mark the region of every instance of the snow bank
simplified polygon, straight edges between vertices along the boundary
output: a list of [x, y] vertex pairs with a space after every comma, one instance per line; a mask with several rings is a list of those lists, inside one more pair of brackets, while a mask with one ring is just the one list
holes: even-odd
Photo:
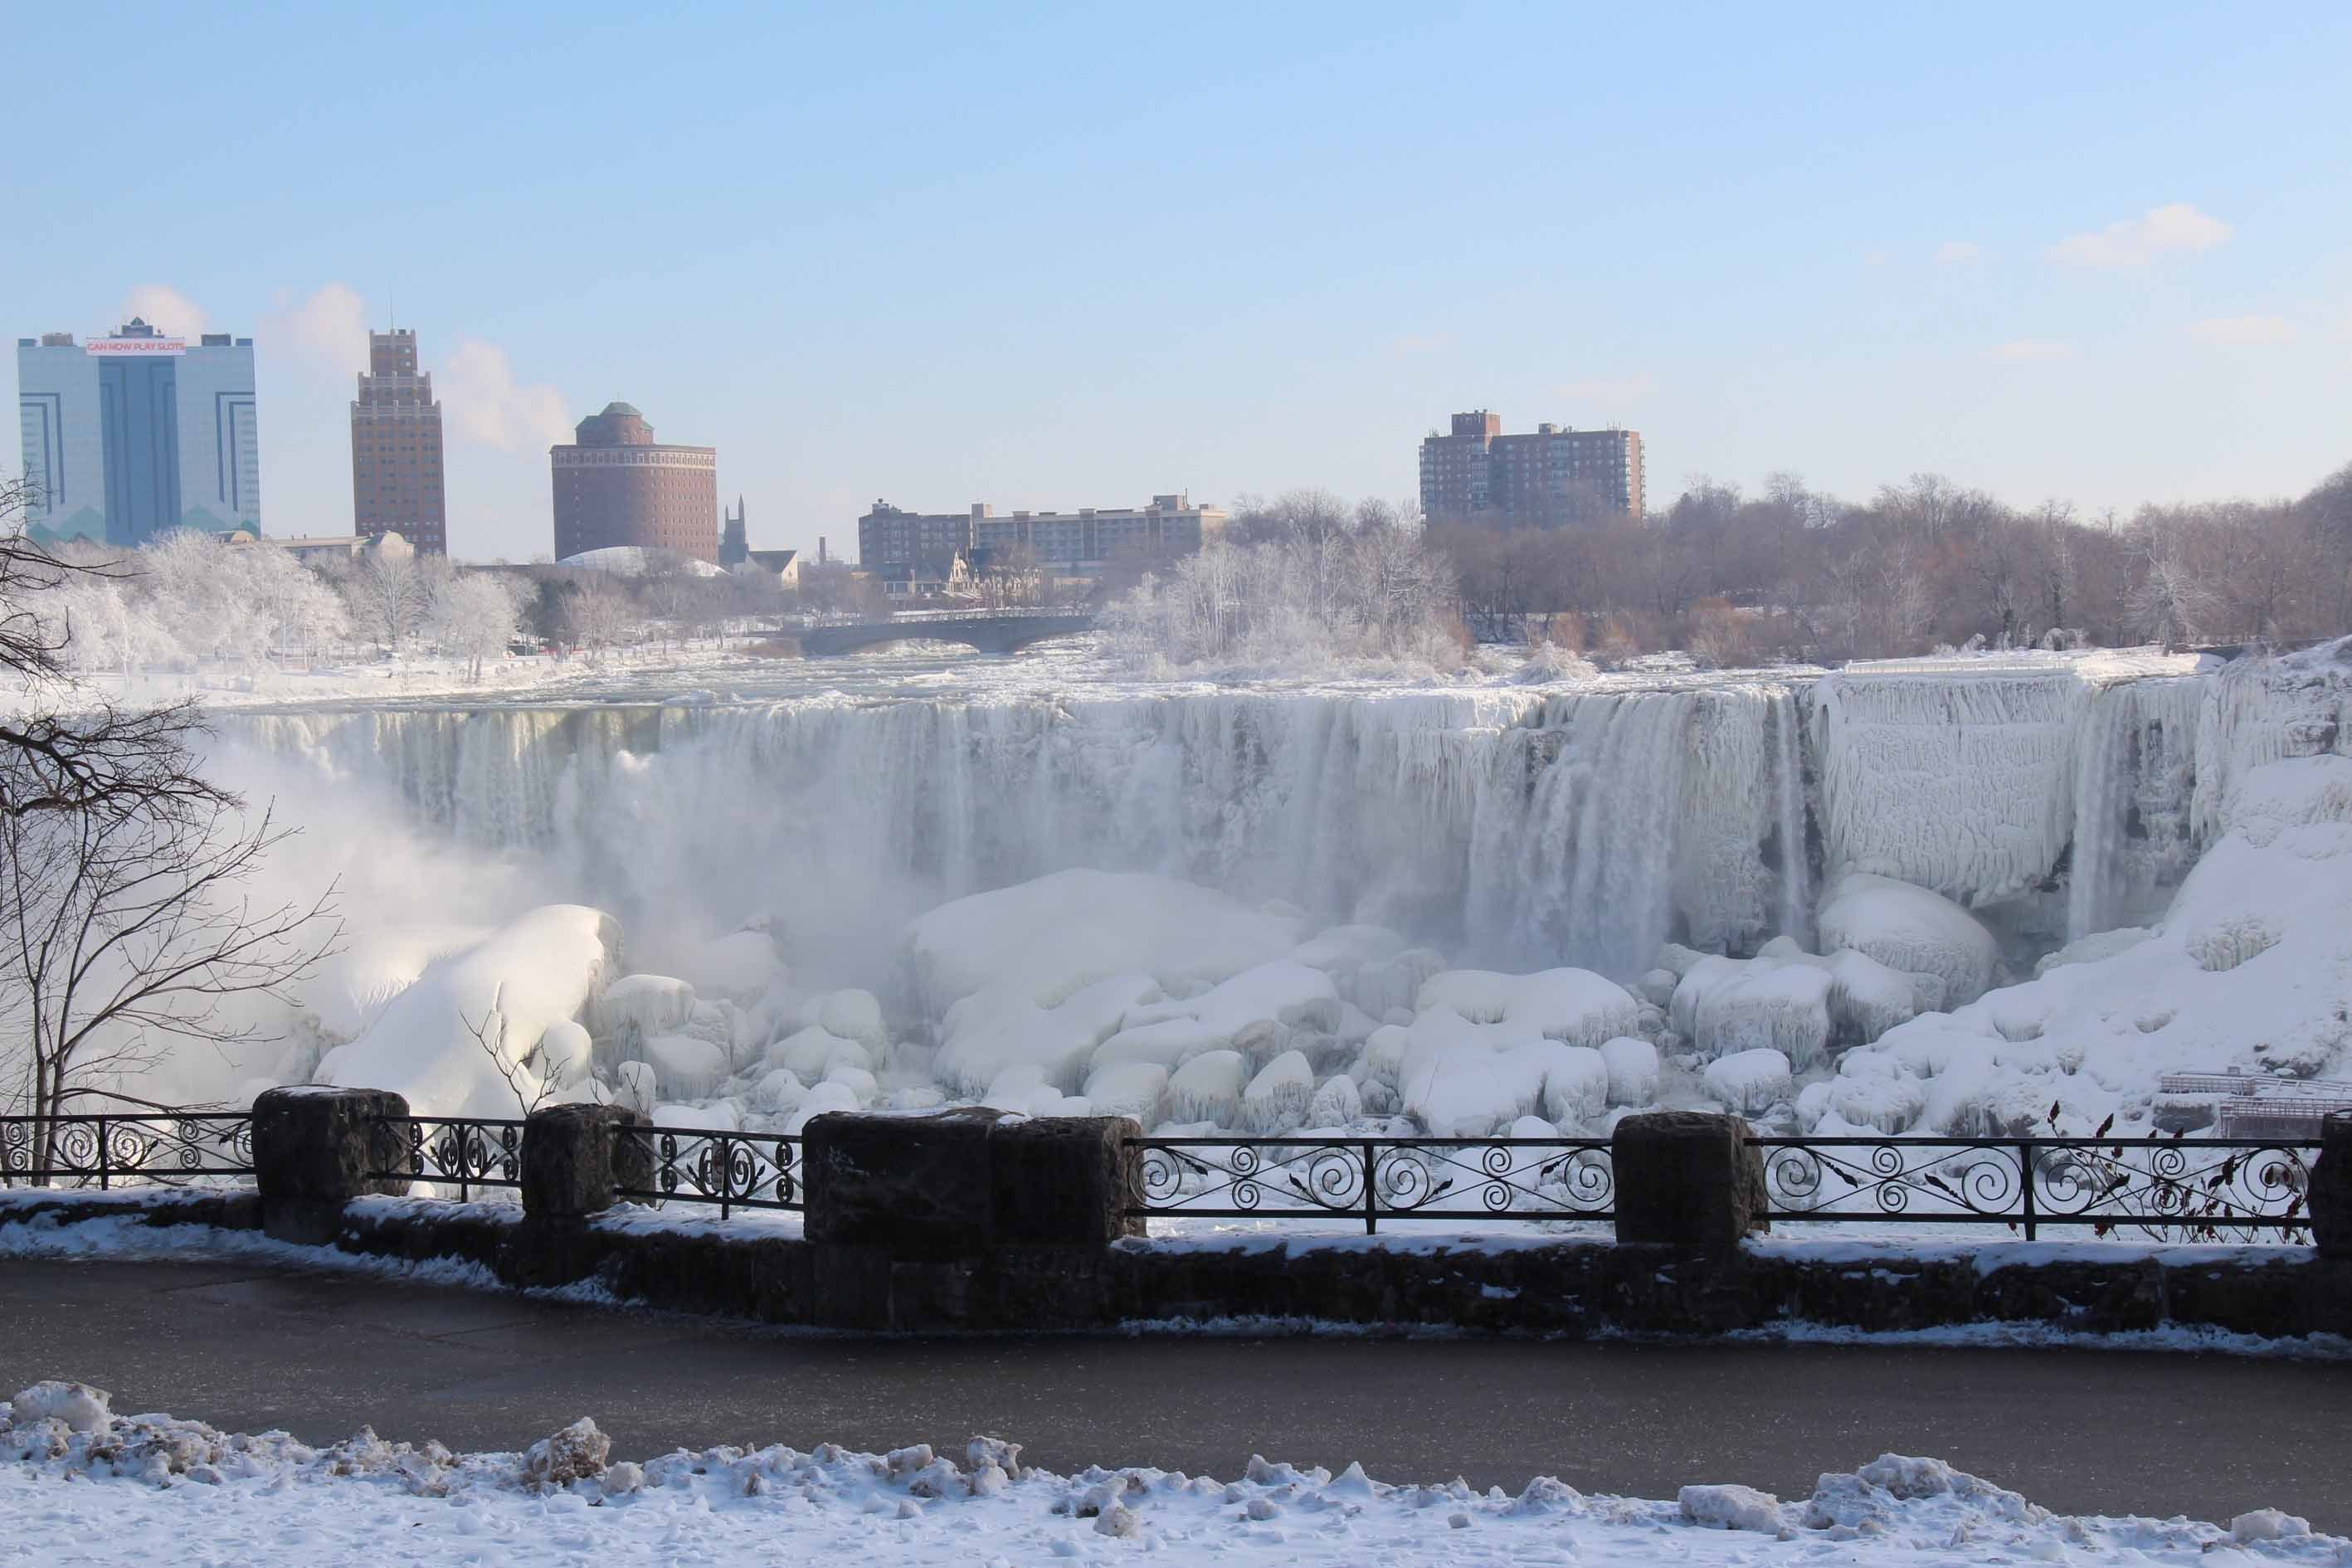
[[2048, 1131], [2053, 1103], [2060, 1131], [2085, 1134], [2112, 1114], [2126, 1125], [2148, 1121], [2160, 1074], [2190, 1071], [2337, 1077], [2352, 1064], [2352, 759], [2326, 752], [2260, 764], [2242, 773], [2224, 812], [2223, 833], [2188, 875], [2161, 922], [2104, 955], [2045, 968], [2035, 980], [1993, 992], [1948, 1015], [1925, 1016], [1888, 1032], [1879, 1046], [1926, 1081], [1925, 1131], [1957, 1133]]
[[1231, 1481], [1139, 1466], [1058, 1474], [1024, 1464], [1021, 1443], [983, 1436], [947, 1451], [923, 1442], [877, 1454], [824, 1445], [682, 1448], [641, 1461], [614, 1458], [611, 1439], [586, 1416], [516, 1453], [457, 1453], [436, 1442], [386, 1442], [371, 1430], [315, 1448], [280, 1431], [248, 1436], [160, 1414], [124, 1417], [103, 1413], [74, 1426], [53, 1416], [44, 1384], [0, 1410], [0, 1504], [63, 1540], [100, 1542], [121, 1561], [176, 1562], [198, 1540], [254, 1568], [401, 1558], [491, 1561], [527, 1568], [587, 1560], [607, 1564], [860, 1559], [927, 1568], [1148, 1554], [1169, 1562], [1350, 1568], [1371, 1560], [1405, 1568], [1474, 1562], [1686, 1562], [1705, 1568], [1834, 1561], [1891, 1565], [1951, 1562], [2194, 1563], [2224, 1552], [2317, 1568], [2352, 1554], [2352, 1542], [2312, 1532], [2306, 1521], [2276, 1509], [2251, 1510], [2224, 1528], [2183, 1518], [2067, 1518], [1936, 1459], [1886, 1455], [1853, 1471], [1822, 1473], [1808, 1499], [1789, 1503], [1741, 1484], [1691, 1485], [1667, 1501], [1587, 1494], [1551, 1477], [1477, 1490], [1460, 1479], [1391, 1485], [1351, 1463], [1341, 1472], [1253, 1458]]
[[[404, 1095], [415, 1115], [520, 1115], [517, 1093], [506, 1075], [514, 1072], [529, 1097], [545, 1081], [534, 1058], [549, 1025], [577, 1019], [595, 998], [619, 948], [619, 929], [610, 918], [583, 905], [550, 905], [530, 911], [467, 946], [430, 963], [415, 981], [390, 1001], [361, 1037], [329, 1052], [317, 1068], [316, 1081], [335, 1086], [391, 1089]], [[474, 1031], [484, 1027], [497, 1045], [496, 1060]]]

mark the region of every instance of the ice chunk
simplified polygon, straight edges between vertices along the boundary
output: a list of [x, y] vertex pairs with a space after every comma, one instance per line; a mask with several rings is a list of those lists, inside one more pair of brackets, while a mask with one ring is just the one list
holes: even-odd
[[1679, 1508], [1682, 1517], [1694, 1524], [1727, 1530], [1741, 1530], [1778, 1534], [1783, 1527], [1778, 1498], [1743, 1485], [1684, 1486], [1679, 1492]]
[[20, 1426], [45, 1420], [57, 1420], [74, 1433], [92, 1433], [105, 1430], [110, 1420], [110, 1394], [79, 1382], [44, 1380], [19, 1391], [11, 1402], [13, 1422]]
[[614, 1070], [614, 1090], [612, 1102], [635, 1111], [641, 1116], [650, 1116], [658, 1099], [657, 1079], [652, 1065], [641, 1061], [621, 1063]]
[[1791, 1100], [1794, 1090], [1790, 1061], [1780, 1051], [1759, 1047], [1724, 1057], [1708, 1064], [1702, 1078], [1708, 1093], [1736, 1113], [1750, 1117], [1762, 1115], [1777, 1104]]
[[1659, 1055], [1654, 1045], [1638, 1037], [1622, 1037], [1604, 1042], [1600, 1050], [1608, 1077], [1607, 1097], [1610, 1104], [1636, 1107], [1650, 1106], [1657, 1101], [1660, 1069]]
[[1529, 1115], [1521, 1117], [1510, 1124], [1507, 1135], [1515, 1139], [1550, 1139], [1559, 1136], [1560, 1129], [1541, 1117]]
[[1303, 1123], [1313, 1094], [1313, 1071], [1304, 1054], [1290, 1050], [1276, 1058], [1251, 1080], [1242, 1097], [1240, 1114], [1243, 1126], [1263, 1136], [1290, 1131]]
[[1177, 1069], [1168, 1083], [1168, 1115], [1176, 1121], [1211, 1122], [1222, 1127], [1237, 1127], [1244, 1091], [1250, 1079], [1247, 1063], [1238, 1052], [1215, 1049], [1194, 1057]]
[[1819, 914], [1821, 939], [1827, 952], [1853, 948], [1895, 970], [1937, 975], [1944, 982], [1944, 1005], [1954, 1008], [1974, 1001], [1992, 983], [1998, 963], [1998, 948], [1992, 934], [1965, 909], [1935, 892], [1883, 876], [1856, 872], [1843, 877], [1831, 888]]

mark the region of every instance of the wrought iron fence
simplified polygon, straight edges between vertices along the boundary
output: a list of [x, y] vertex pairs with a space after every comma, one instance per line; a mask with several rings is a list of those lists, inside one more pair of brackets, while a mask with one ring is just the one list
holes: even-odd
[[736, 1207], [795, 1211], [803, 1209], [801, 1138], [781, 1134], [653, 1127], [618, 1129], [615, 1164], [622, 1180], [615, 1189], [622, 1197], [660, 1205], [671, 1201], [716, 1203], [723, 1219]]
[[1794, 1221], [1887, 1220], [1930, 1225], [2002, 1222], [2032, 1239], [2044, 1226], [2085, 1227], [2103, 1237], [2117, 1231], [2179, 1239], [2304, 1239], [2310, 1168], [2319, 1148], [2315, 1141], [2155, 1138], [1966, 1140], [1759, 1137], [1772, 1219]]
[[469, 1201], [476, 1189], [520, 1189], [523, 1121], [514, 1120], [411, 1116], [382, 1119], [401, 1151], [388, 1166], [370, 1173], [372, 1179], [423, 1181], [457, 1186], [458, 1201]]
[[1144, 1138], [1129, 1214], [1139, 1217], [1360, 1218], [1370, 1234], [1385, 1219], [1608, 1220], [1613, 1218], [1614, 1173], [1607, 1140], [1299, 1139]]
[[110, 1188], [119, 1183], [181, 1184], [209, 1178], [252, 1176], [252, 1120], [249, 1113], [168, 1110], [148, 1113], [0, 1118], [0, 1186], [25, 1184]]
[[[2304, 1238], [2305, 1193], [2317, 1143], [2296, 1141], [2055, 1138], [1978, 1140], [1759, 1137], [1769, 1218], [1781, 1222], [2001, 1225], [2031, 1239], [2050, 1226], [2188, 1239]], [[1609, 1142], [1600, 1140], [1144, 1138], [1129, 1215], [1142, 1217], [1349, 1219], [1375, 1233], [1384, 1220], [1614, 1221], [1615, 1182]]]

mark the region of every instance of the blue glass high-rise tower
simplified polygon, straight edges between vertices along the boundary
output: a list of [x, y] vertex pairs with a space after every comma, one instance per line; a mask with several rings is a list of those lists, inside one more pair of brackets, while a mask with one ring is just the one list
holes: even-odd
[[258, 458], [253, 341], [207, 333], [194, 347], [137, 318], [110, 335], [79, 345], [68, 332], [17, 340], [24, 470], [32, 492], [26, 522], [58, 539], [80, 537], [133, 548], [176, 528], [259, 532]]

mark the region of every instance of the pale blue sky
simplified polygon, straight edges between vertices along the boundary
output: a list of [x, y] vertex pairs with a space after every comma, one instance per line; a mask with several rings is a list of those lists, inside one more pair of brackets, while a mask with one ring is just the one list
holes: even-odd
[[449, 417], [452, 551], [522, 558], [549, 548], [547, 441], [611, 399], [636, 403], [666, 439], [718, 447], [722, 492], [749, 496], [755, 544], [841, 547], [873, 497], [926, 510], [1131, 504], [1171, 488], [1216, 500], [1301, 484], [1407, 498], [1418, 438], [1457, 407], [1644, 432], [1654, 500], [1700, 471], [1751, 484], [1780, 467], [1845, 495], [1928, 468], [2027, 503], [2059, 495], [2089, 506], [2302, 490], [2352, 453], [2352, 10], [2330, 5], [1748, 7], [1105, 5], [999, 11], [969, 6], [141, 8], [36, 3], [11, 10], [6, 127], [11, 243], [0, 248], [7, 334], [103, 331], [132, 303], [259, 340], [264, 524], [273, 533], [349, 530], [348, 374], [363, 357], [362, 321], [416, 326]]

